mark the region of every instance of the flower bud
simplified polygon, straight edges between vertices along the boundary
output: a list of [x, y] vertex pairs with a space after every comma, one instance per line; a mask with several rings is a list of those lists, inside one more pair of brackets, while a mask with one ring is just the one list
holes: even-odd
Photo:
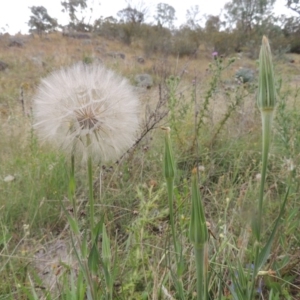
[[170, 128], [168, 127], [162, 127], [162, 129], [166, 131], [165, 138], [165, 144], [164, 163], [164, 175], [166, 179], [174, 179], [175, 177], [175, 165], [174, 160], [171, 143], [170, 136]]
[[195, 247], [203, 247], [208, 240], [208, 234], [207, 225], [204, 212], [203, 203], [201, 199], [199, 190], [198, 185], [198, 180], [197, 171], [195, 167], [192, 172], [192, 194], [191, 192], [192, 202], [191, 217], [190, 221], [189, 234], [190, 241], [194, 244]]
[[259, 109], [262, 111], [273, 111], [275, 107], [276, 101], [276, 94], [274, 74], [272, 60], [272, 56], [270, 46], [267, 38], [264, 36], [262, 40], [262, 44], [259, 57], [259, 74], [258, 93], [258, 97], [257, 101]]

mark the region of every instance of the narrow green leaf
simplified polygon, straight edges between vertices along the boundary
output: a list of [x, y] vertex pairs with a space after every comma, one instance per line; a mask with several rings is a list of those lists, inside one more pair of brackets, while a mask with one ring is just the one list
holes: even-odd
[[74, 218], [69, 215], [67, 215], [68, 221], [72, 230], [74, 234], [79, 234], [80, 231], [79, 230], [78, 224]]
[[103, 264], [109, 269], [110, 264], [111, 260], [111, 256], [110, 241], [107, 235], [105, 224], [103, 224], [102, 237], [102, 256]]
[[86, 289], [87, 288], [86, 284], [85, 284], [83, 279], [84, 279], [82, 272], [79, 272], [77, 280], [77, 300], [83, 300], [85, 299], [85, 295]]
[[66, 215], [70, 226], [74, 234], [79, 234], [80, 232], [79, 227], [77, 222], [69, 213], [66, 209], [61, 200], [61, 205], [65, 214]]
[[276, 232], [280, 224], [281, 223], [285, 208], [286, 203], [288, 198], [289, 192], [289, 188], [288, 188], [283, 202], [281, 206], [280, 212], [277, 218], [272, 231], [268, 240], [266, 244], [259, 254], [258, 265], [258, 270], [263, 267], [269, 256], [271, 251], [272, 244], [274, 240]]
[[182, 254], [182, 250], [180, 245], [178, 243], [178, 250], [180, 255], [179, 256], [179, 260], [177, 264], [177, 275], [180, 279], [183, 274], [185, 270], [185, 267], [184, 258]]
[[208, 233], [202, 200], [200, 194], [198, 184], [198, 180], [197, 171], [195, 168], [192, 173], [192, 181], [191, 202], [192, 200], [191, 216], [189, 230], [189, 237], [191, 242], [197, 247], [204, 247], [204, 245], [208, 240]]
[[83, 234], [81, 248], [81, 253], [82, 257], [86, 258], [88, 253], [88, 249], [87, 236], [87, 230], [85, 230]]
[[103, 229], [104, 218], [102, 217], [101, 219], [96, 225], [93, 230], [93, 235], [95, 239], [94, 239], [93, 243], [97, 243], [99, 238], [100, 233], [104, 230]]
[[93, 232], [92, 237], [95, 239], [92, 241], [92, 245], [93, 245], [88, 258], [88, 264], [89, 268], [92, 272], [96, 274], [99, 268], [100, 260], [100, 253], [97, 246], [98, 244], [98, 239], [101, 231], [104, 225], [103, 222], [103, 218], [101, 218], [101, 219], [93, 229]]
[[70, 177], [69, 182], [69, 199], [72, 199], [74, 197], [75, 193], [76, 186], [75, 185], [75, 179], [74, 177]]
[[97, 244], [93, 244], [93, 245], [88, 258], [88, 265], [89, 269], [92, 273], [97, 274], [99, 269], [99, 263], [100, 261], [99, 256], [100, 258], [99, 250], [97, 248]]

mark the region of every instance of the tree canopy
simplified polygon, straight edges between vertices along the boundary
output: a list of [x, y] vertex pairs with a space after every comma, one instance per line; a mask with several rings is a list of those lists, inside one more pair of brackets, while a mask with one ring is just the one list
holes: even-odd
[[174, 7], [171, 6], [165, 3], [159, 3], [156, 8], [156, 14], [154, 17], [154, 18], [160, 26], [168, 25], [168, 26], [170, 29], [173, 25], [174, 20], [176, 19], [175, 16], [176, 11], [175, 11]]
[[46, 8], [42, 6], [31, 6], [30, 9], [32, 14], [28, 23], [28, 25], [30, 28], [30, 32], [36, 31], [40, 34], [44, 32], [53, 31], [58, 25], [57, 20], [49, 16], [49, 15]]
[[249, 33], [252, 29], [254, 24], [260, 23], [266, 15], [270, 13], [276, 0], [233, 0], [225, 5], [225, 11], [226, 11], [225, 15], [226, 19], [230, 24], [234, 24], [240, 30], [244, 33]]

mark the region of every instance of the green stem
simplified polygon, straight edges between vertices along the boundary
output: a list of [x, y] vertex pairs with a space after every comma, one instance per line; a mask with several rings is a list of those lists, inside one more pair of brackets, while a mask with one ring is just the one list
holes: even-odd
[[88, 177], [89, 191], [89, 195], [90, 213], [90, 227], [93, 237], [94, 221], [94, 201], [93, 186], [92, 169], [92, 159], [90, 155], [88, 158]]
[[174, 179], [170, 178], [168, 178], [167, 180], [166, 178], [167, 184], [168, 193], [169, 205], [170, 221], [171, 225], [172, 237], [174, 246], [175, 254], [177, 269], [177, 276], [179, 276], [179, 278], [175, 278], [175, 281], [176, 289], [181, 300], [185, 299], [184, 295], [184, 291], [182, 281], [180, 275], [179, 275], [182, 271], [178, 272], [181, 268], [181, 256], [177, 242], [176, 238], [175, 227], [174, 217], [173, 206], [173, 191]]
[[254, 255], [254, 267], [252, 277], [251, 290], [249, 299], [253, 299], [254, 295], [255, 285], [255, 280], [258, 272], [258, 268], [260, 249], [261, 236], [262, 224], [263, 206], [264, 192], [266, 177], [269, 150], [271, 138], [271, 134], [273, 114], [273, 109], [271, 110], [262, 110], [261, 114], [262, 118], [262, 161], [261, 180], [259, 194], [258, 212], [255, 226], [255, 232], [256, 241], [254, 247], [255, 254]]
[[271, 137], [272, 122], [273, 116], [273, 109], [271, 110], [266, 110], [262, 111], [262, 139], [263, 137], [262, 146], [262, 160], [261, 181], [259, 195], [258, 216], [258, 226], [257, 239], [260, 243], [261, 233], [262, 213], [263, 207], [264, 189], [265, 185], [267, 168], [268, 160], [269, 149]]
[[90, 136], [88, 134], [87, 139], [87, 147], [89, 152], [88, 157], [87, 165], [88, 169], [88, 177], [89, 195], [90, 214], [90, 226], [92, 241], [93, 244], [94, 242], [94, 202], [93, 183], [92, 161], [92, 154], [91, 156], [89, 147], [91, 142], [90, 140]]
[[75, 188], [76, 190], [75, 183], [75, 156], [73, 152], [71, 155], [71, 170], [70, 174], [69, 189], [69, 196], [71, 199], [73, 207], [73, 213], [76, 220], [77, 217], [77, 211], [75, 197]]
[[195, 252], [196, 264], [197, 284], [197, 300], [206, 300], [207, 298], [207, 276], [206, 268], [207, 270], [207, 265], [206, 261], [207, 253], [206, 254], [207, 249], [206, 245], [195, 245], [194, 248]]
[[174, 219], [173, 204], [173, 188], [174, 182], [173, 178], [168, 178], [166, 179], [167, 183], [168, 194], [169, 206], [169, 210], [171, 227], [173, 243], [174, 245], [174, 249], [176, 253], [176, 260], [178, 264], [178, 256], [179, 256], [177, 244], [176, 240], [175, 225]]

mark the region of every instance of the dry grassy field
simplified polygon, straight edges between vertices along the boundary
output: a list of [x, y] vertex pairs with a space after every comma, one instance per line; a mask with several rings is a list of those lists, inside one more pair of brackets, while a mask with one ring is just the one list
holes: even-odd
[[[134, 40], [129, 47], [118, 41], [97, 37], [78, 39], [62, 36], [59, 32], [43, 36], [0, 36], [0, 299], [94, 299], [89, 293], [90, 282], [98, 292], [98, 299], [183, 299], [177, 288], [180, 280], [185, 299], [196, 299], [196, 269], [192, 245], [188, 238], [191, 204], [191, 171], [196, 166], [200, 171], [199, 187], [204, 206], [206, 220], [210, 223], [211, 233], [208, 244], [209, 276], [209, 299], [242, 299], [234, 295], [236, 288], [233, 278], [243, 280], [253, 264], [253, 237], [251, 224], [258, 198], [261, 161], [261, 117], [256, 105], [258, 68], [258, 62], [248, 58], [246, 52], [213, 59], [209, 46], [201, 45], [193, 57], [179, 57], [155, 53], [144, 55], [142, 41]], [[81, 262], [87, 258], [81, 253], [84, 243], [91, 250], [91, 241], [85, 238], [89, 233], [89, 194], [86, 165], [76, 161], [75, 182], [76, 214], [70, 196], [70, 157], [49, 143], [40, 141], [34, 129], [33, 98], [42, 79], [52, 72], [80, 61], [86, 64], [101, 64], [128, 79], [140, 99], [139, 128], [136, 134], [136, 143], [116, 161], [94, 164], [92, 177], [95, 202], [95, 221], [105, 224], [110, 247], [109, 256], [112, 296], [108, 297], [107, 275], [103, 269], [104, 251], [100, 260], [98, 273], [92, 275], [89, 281], [85, 272], [81, 273]], [[262, 243], [268, 240], [281, 206], [286, 190], [290, 188], [285, 211], [275, 237], [267, 260], [255, 282], [256, 299], [300, 299], [300, 255], [299, 212], [300, 140], [299, 109], [300, 59], [296, 54], [273, 55], [278, 96], [264, 197]], [[167, 187], [163, 172], [164, 136], [161, 126], [170, 126], [176, 169], [174, 185], [174, 218], [177, 237], [182, 259], [182, 268], [178, 269], [171, 234]], [[242, 69], [254, 71], [251, 80], [243, 84], [235, 75]], [[149, 74], [153, 81], [148, 87], [139, 87], [136, 78], [139, 74]], [[79, 231], [76, 235], [68, 216], [74, 217]], [[95, 246], [101, 248], [105, 237], [103, 232]]]

